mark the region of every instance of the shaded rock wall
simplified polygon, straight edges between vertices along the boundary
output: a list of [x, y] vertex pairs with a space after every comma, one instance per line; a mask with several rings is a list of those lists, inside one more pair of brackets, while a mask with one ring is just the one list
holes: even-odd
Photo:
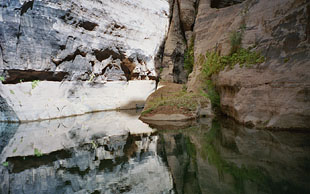
[[[243, 3], [220, 9], [211, 8], [211, 1], [205, 0], [201, 0], [199, 4], [198, 13], [195, 24], [194, 32], [196, 36], [195, 43], [195, 59], [198, 63], [199, 55], [209, 51], [216, 51], [223, 55], [229, 54], [230, 50], [230, 36], [233, 31], [238, 31], [242, 26], [244, 30], [242, 42], [242, 47], [247, 48], [251, 47], [253, 51], [260, 52], [266, 59], [265, 63], [247, 68], [241, 68], [237, 65], [232, 69], [227, 69], [219, 73], [218, 77], [212, 77], [219, 91], [221, 98], [221, 107], [223, 112], [242, 123], [264, 127], [275, 128], [309, 128], [310, 113], [309, 111], [310, 103], [309, 99], [310, 77], [310, 63], [309, 24], [310, 14], [309, 16], [310, 3], [307, 1], [288, 0], [284, 1], [269, 1], [265, 0], [255, 1], [246, 0]], [[197, 91], [201, 86], [201, 66], [196, 65], [193, 72], [190, 76], [188, 86], [189, 91]]]
[[171, 21], [166, 41], [164, 47], [163, 53], [162, 60], [161, 64], [157, 67], [161, 78], [166, 81], [178, 83], [185, 83], [187, 80], [187, 73], [184, 68], [184, 54], [190, 42], [193, 37], [193, 29], [195, 21], [196, 13], [196, 7], [198, 3], [198, 0], [175, 0], [170, 2], [172, 7], [171, 14]]

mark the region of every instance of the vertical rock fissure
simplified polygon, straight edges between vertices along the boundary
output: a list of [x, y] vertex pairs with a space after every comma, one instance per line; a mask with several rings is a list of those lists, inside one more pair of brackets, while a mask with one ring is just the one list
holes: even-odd
[[24, 3], [21, 8], [21, 11], [20, 16], [21, 16], [29, 10], [30, 7], [31, 11], [33, 9], [34, 1], [35, 0], [25, 2]]
[[[4, 58], [4, 50], [1, 44], [0, 45], [0, 50], [1, 58], [3, 63], [7, 63], [7, 62]], [[1, 69], [0, 68], [0, 70], [1, 70]]]
[[194, 32], [194, 29], [195, 25], [198, 12], [198, 8], [199, 6], [200, 0], [196, 0], [194, 3], [195, 11], [195, 18], [191, 28], [192, 32]]
[[310, 42], [310, 5], [308, 5], [307, 8], [307, 19], [308, 17], [307, 21], [306, 34], [308, 42], [309, 44]]
[[179, 1], [181, 0], [176, 0], [176, 1], [178, 5], [179, 16], [178, 14], [179, 17], [178, 18], [180, 22], [180, 30], [183, 37], [183, 40], [188, 41], [186, 38], [185, 32], [182, 22], [181, 15], [180, 2]]
[[23, 17], [20, 17], [19, 25], [17, 35], [16, 48], [16, 53], [17, 53], [19, 41], [20, 41], [20, 37], [21, 33], [20, 34], [21, 28], [21, 18]]

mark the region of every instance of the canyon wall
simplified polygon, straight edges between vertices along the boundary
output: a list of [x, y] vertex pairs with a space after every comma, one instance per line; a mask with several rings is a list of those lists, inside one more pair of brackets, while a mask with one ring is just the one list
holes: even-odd
[[195, 62], [194, 70], [189, 77], [188, 91], [198, 91], [203, 84], [202, 67], [198, 61], [200, 54], [204, 55], [208, 51], [214, 51], [224, 55], [229, 55], [231, 46], [230, 37], [233, 32], [243, 32], [241, 46], [262, 54], [266, 61], [260, 64], [242, 68], [237, 64], [233, 69], [227, 68], [212, 78], [219, 92], [221, 99], [221, 109], [227, 115], [244, 124], [270, 128], [297, 128], [302, 129], [309, 128], [310, 124], [310, 39], [310, 2], [306, 0], [278, 0], [274, 1], [262, 0], [249, 0], [227, 7], [214, 7], [216, 1], [200, 0], [194, 29], [195, 39]]
[[[109, 1], [98, 0], [94, 1], [87, 0], [73, 1], [62, 0], [34, 1], [17, 0], [0, 2], [0, 75], [1, 79], [0, 88], [0, 121], [26, 121], [53, 118], [109, 109], [124, 108], [134, 108], [141, 105], [146, 98], [155, 88], [156, 73], [155, 68], [156, 56], [159, 52], [168, 31], [170, 8], [169, 3], [165, 0], [157, 0], [152, 2], [123, 0]], [[68, 107], [70, 111], [64, 114], [57, 110], [57, 104], [60, 100], [62, 105]], [[81, 96], [82, 91], [88, 102], [78, 100]], [[101, 102], [107, 105], [101, 106]], [[91, 100], [93, 105], [89, 105]], [[126, 103], [131, 105], [126, 107]], [[134, 101], [139, 103], [130, 103]]]

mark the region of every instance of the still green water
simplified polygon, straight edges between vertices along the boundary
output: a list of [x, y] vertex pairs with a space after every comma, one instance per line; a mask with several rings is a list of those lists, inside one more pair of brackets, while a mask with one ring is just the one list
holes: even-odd
[[130, 193], [211, 193], [215, 194], [228, 193], [246, 193], [250, 194], [263, 193], [310, 193], [310, 132], [271, 131], [252, 129], [241, 126], [228, 119], [205, 119], [182, 126], [177, 123], [171, 123], [163, 125], [148, 125], [138, 120], [139, 112], [126, 112], [103, 112], [80, 117], [26, 124], [16, 125], [1, 123], [0, 128], [0, 158], [3, 163], [0, 169], [0, 193]]

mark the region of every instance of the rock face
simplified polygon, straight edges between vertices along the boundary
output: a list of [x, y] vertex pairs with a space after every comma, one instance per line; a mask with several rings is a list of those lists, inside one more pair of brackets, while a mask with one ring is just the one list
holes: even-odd
[[184, 71], [184, 53], [186, 49], [186, 46], [184, 34], [182, 32], [180, 20], [179, 5], [177, 1], [175, 0], [173, 7], [171, 25], [170, 25], [168, 34], [167, 39], [165, 43], [163, 58], [162, 63], [162, 69], [161, 78], [166, 81], [183, 83], [186, 79], [186, 75]]
[[184, 54], [192, 38], [193, 34], [193, 28], [195, 20], [196, 12], [196, 6], [197, 0], [175, 0], [171, 2], [172, 9], [171, 12], [171, 21], [168, 34], [167, 39], [164, 46], [163, 55], [162, 61], [158, 68], [161, 68], [160, 73], [162, 79], [166, 81], [178, 83], [185, 83], [187, 80], [187, 73], [184, 68]]
[[[157, 76], [155, 70], [155, 57], [168, 32], [169, 22], [169, 3], [165, 0], [158, 0], [150, 2], [140, 1], [105, 0], [93, 1], [69, 1], [65, 0], [55, 1], [24, 1], [26, 0], [0, 1], [0, 76], [2, 80], [0, 96], [0, 121], [19, 121], [45, 119], [72, 115], [85, 112], [118, 108], [131, 103], [127, 108], [135, 108], [135, 104], [129, 101], [145, 101], [146, 98], [155, 87], [155, 81], [150, 81], [138, 83], [134, 82], [124, 82], [131, 80], [154, 80]], [[62, 106], [70, 107], [71, 111], [64, 113], [56, 114], [50, 109], [55, 109], [54, 100], [56, 104], [61, 101]], [[76, 100], [83, 92], [89, 100], [94, 100], [93, 105]], [[29, 94], [24, 93], [31, 88], [31, 83], [36, 82], [41, 81], [35, 93], [33, 89]], [[48, 102], [47, 94], [55, 96]], [[15, 101], [17, 92], [19, 100]], [[110, 81], [125, 81], [114, 83]], [[44, 117], [38, 116], [43, 112]], [[129, 98], [125, 99], [129, 93]]]
[[102, 110], [125, 109], [141, 107], [147, 98], [155, 89], [155, 81], [149, 80], [134, 80], [132, 81], [118, 81], [102, 83], [103, 82], [88, 82], [68, 81], [62, 82], [42, 81], [37, 83], [29, 82], [14, 84], [0, 84], [0, 93], [3, 98], [1, 99], [7, 103], [2, 105], [3, 109], [0, 121], [21, 121], [21, 122], [63, 117], [66, 116], [79, 115], [91, 112], [104, 111]]
[[[137, 77], [142, 76], [155, 76], [154, 63], [154, 57], [157, 53], [160, 45], [164, 38], [168, 29], [169, 19], [169, 5], [167, 1], [163, 0], [156, 0], [151, 4], [141, 1], [62, 1], [15, 1], [2, 1], [0, 5], [1, 14], [0, 21], [1, 30], [0, 33], [1, 44], [0, 66], [2, 71], [7, 69], [65, 71], [70, 73], [70, 79], [87, 79], [93, 73], [97, 75], [105, 73], [107, 66], [110, 68], [120, 69], [125, 72], [128, 65], [124, 60], [127, 59], [136, 67], [130, 71]], [[31, 2], [34, 4], [27, 9], [27, 2]]]
[[[206, 0], [201, 0], [199, 4], [198, 14], [196, 20], [194, 30], [196, 36], [195, 43], [195, 60], [198, 61], [198, 56], [208, 51], [215, 50], [224, 56], [230, 53], [230, 35], [233, 31], [244, 30], [242, 40], [242, 47], [247, 48], [251, 47], [253, 51], [260, 52], [266, 59], [265, 63], [247, 68], [241, 68], [237, 65], [232, 69], [227, 69], [219, 73], [218, 77], [213, 77], [221, 97], [221, 107], [223, 112], [242, 123], [264, 127], [273, 128], [309, 128], [310, 124], [310, 114], [309, 110], [310, 104], [309, 98], [310, 82], [310, 22], [310, 2], [293, 0], [278, 1], [259, 0], [261, 1], [246, 1], [240, 4], [220, 9], [211, 8], [211, 2]], [[188, 86], [189, 90], [196, 90], [200, 80], [201, 66], [197, 65], [194, 69], [189, 81]]]

